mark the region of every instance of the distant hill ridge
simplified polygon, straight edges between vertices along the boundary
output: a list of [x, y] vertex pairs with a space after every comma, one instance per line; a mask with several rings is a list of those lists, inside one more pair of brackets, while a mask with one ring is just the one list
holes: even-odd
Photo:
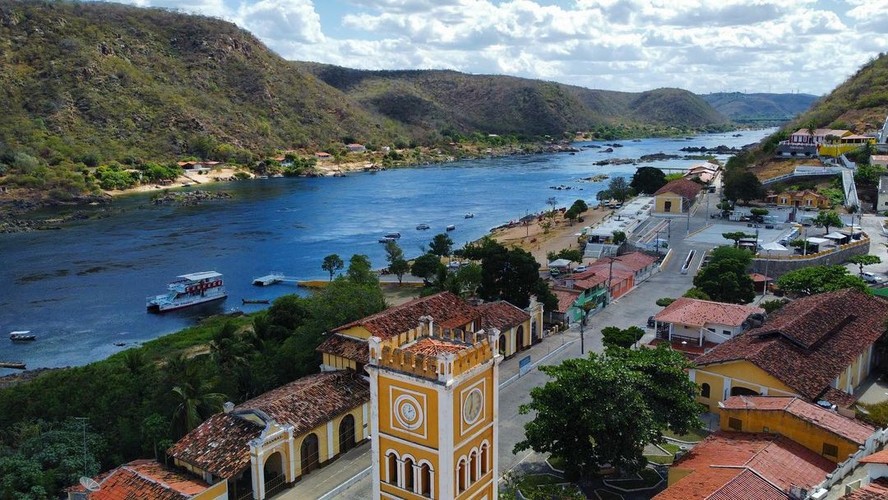
[[755, 93], [723, 92], [706, 94], [699, 96], [725, 116], [733, 121], [741, 123], [758, 124], [784, 123], [793, 119], [810, 108], [819, 97], [810, 94], [792, 93], [777, 94], [773, 93]]
[[655, 131], [669, 127], [701, 131], [727, 128], [728, 120], [697, 96], [677, 88], [638, 93], [609, 92], [507, 76], [468, 75], [450, 71], [361, 71], [324, 65], [285, 61], [252, 35], [230, 23], [206, 17], [100, 2], [31, 2], [0, 0], [0, 137], [0, 155], [21, 151], [53, 164], [63, 159], [102, 161], [131, 157], [166, 159], [213, 150], [222, 155], [236, 157], [245, 150], [262, 154], [279, 149], [319, 147], [348, 140], [370, 143], [429, 142], [441, 139], [441, 132], [513, 133], [521, 136], [554, 135], [606, 126], [616, 133]]

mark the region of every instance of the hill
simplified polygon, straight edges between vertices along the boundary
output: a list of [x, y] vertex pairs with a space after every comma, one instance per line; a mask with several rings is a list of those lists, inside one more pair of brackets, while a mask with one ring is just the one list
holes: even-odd
[[699, 96], [722, 114], [735, 122], [761, 125], [776, 124], [781, 124], [789, 121], [806, 111], [816, 102], [818, 96], [797, 93], [791, 94], [751, 93], [731, 92], [727, 93], [712, 93]]
[[590, 89], [550, 82], [507, 76], [476, 75], [440, 70], [375, 71], [353, 69], [317, 63], [294, 62], [295, 66], [311, 72], [324, 82], [342, 91], [369, 110], [416, 129], [461, 132], [482, 131], [499, 134], [540, 135], [582, 130], [605, 131], [620, 127], [624, 134], [665, 133], [669, 127], [691, 130], [710, 130], [726, 128], [728, 120], [694, 94], [680, 89], [661, 89], [640, 93], [629, 93]]

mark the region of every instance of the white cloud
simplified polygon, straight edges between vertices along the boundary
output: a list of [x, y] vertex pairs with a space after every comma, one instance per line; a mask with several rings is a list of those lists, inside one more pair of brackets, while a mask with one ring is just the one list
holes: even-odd
[[271, 48], [288, 59], [309, 60], [367, 69], [444, 68], [476, 73], [504, 73], [599, 88], [638, 91], [667, 86], [684, 88], [699, 93], [728, 90], [827, 93], [879, 52], [888, 50], [888, 0], [848, 0], [837, 8], [832, 0], [718, 0], [390, 0], [199, 0], [186, 4], [168, 0], [129, 0], [140, 5], [172, 7], [230, 20], [257, 35]]

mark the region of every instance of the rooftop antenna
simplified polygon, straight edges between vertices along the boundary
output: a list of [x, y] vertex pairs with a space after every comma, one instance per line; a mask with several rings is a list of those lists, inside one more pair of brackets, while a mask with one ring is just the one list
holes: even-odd
[[79, 479], [79, 483], [85, 488], [89, 491], [94, 492], [100, 490], [100, 484], [90, 477], [86, 476], [81, 476]]

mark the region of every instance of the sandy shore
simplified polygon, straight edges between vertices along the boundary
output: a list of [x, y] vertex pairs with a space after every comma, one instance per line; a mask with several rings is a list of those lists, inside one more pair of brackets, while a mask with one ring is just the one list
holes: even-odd
[[584, 222], [575, 222], [571, 225], [570, 221], [561, 215], [556, 216], [553, 226], [546, 232], [536, 220], [528, 225], [518, 223], [511, 227], [496, 229], [491, 233], [491, 237], [505, 246], [521, 248], [531, 253], [541, 265], [542, 269], [546, 269], [548, 264], [547, 253], [560, 251], [564, 249], [580, 247], [576, 235], [585, 226], [594, 226], [610, 214], [611, 210], [605, 208], [599, 209], [591, 208], [582, 215]]

